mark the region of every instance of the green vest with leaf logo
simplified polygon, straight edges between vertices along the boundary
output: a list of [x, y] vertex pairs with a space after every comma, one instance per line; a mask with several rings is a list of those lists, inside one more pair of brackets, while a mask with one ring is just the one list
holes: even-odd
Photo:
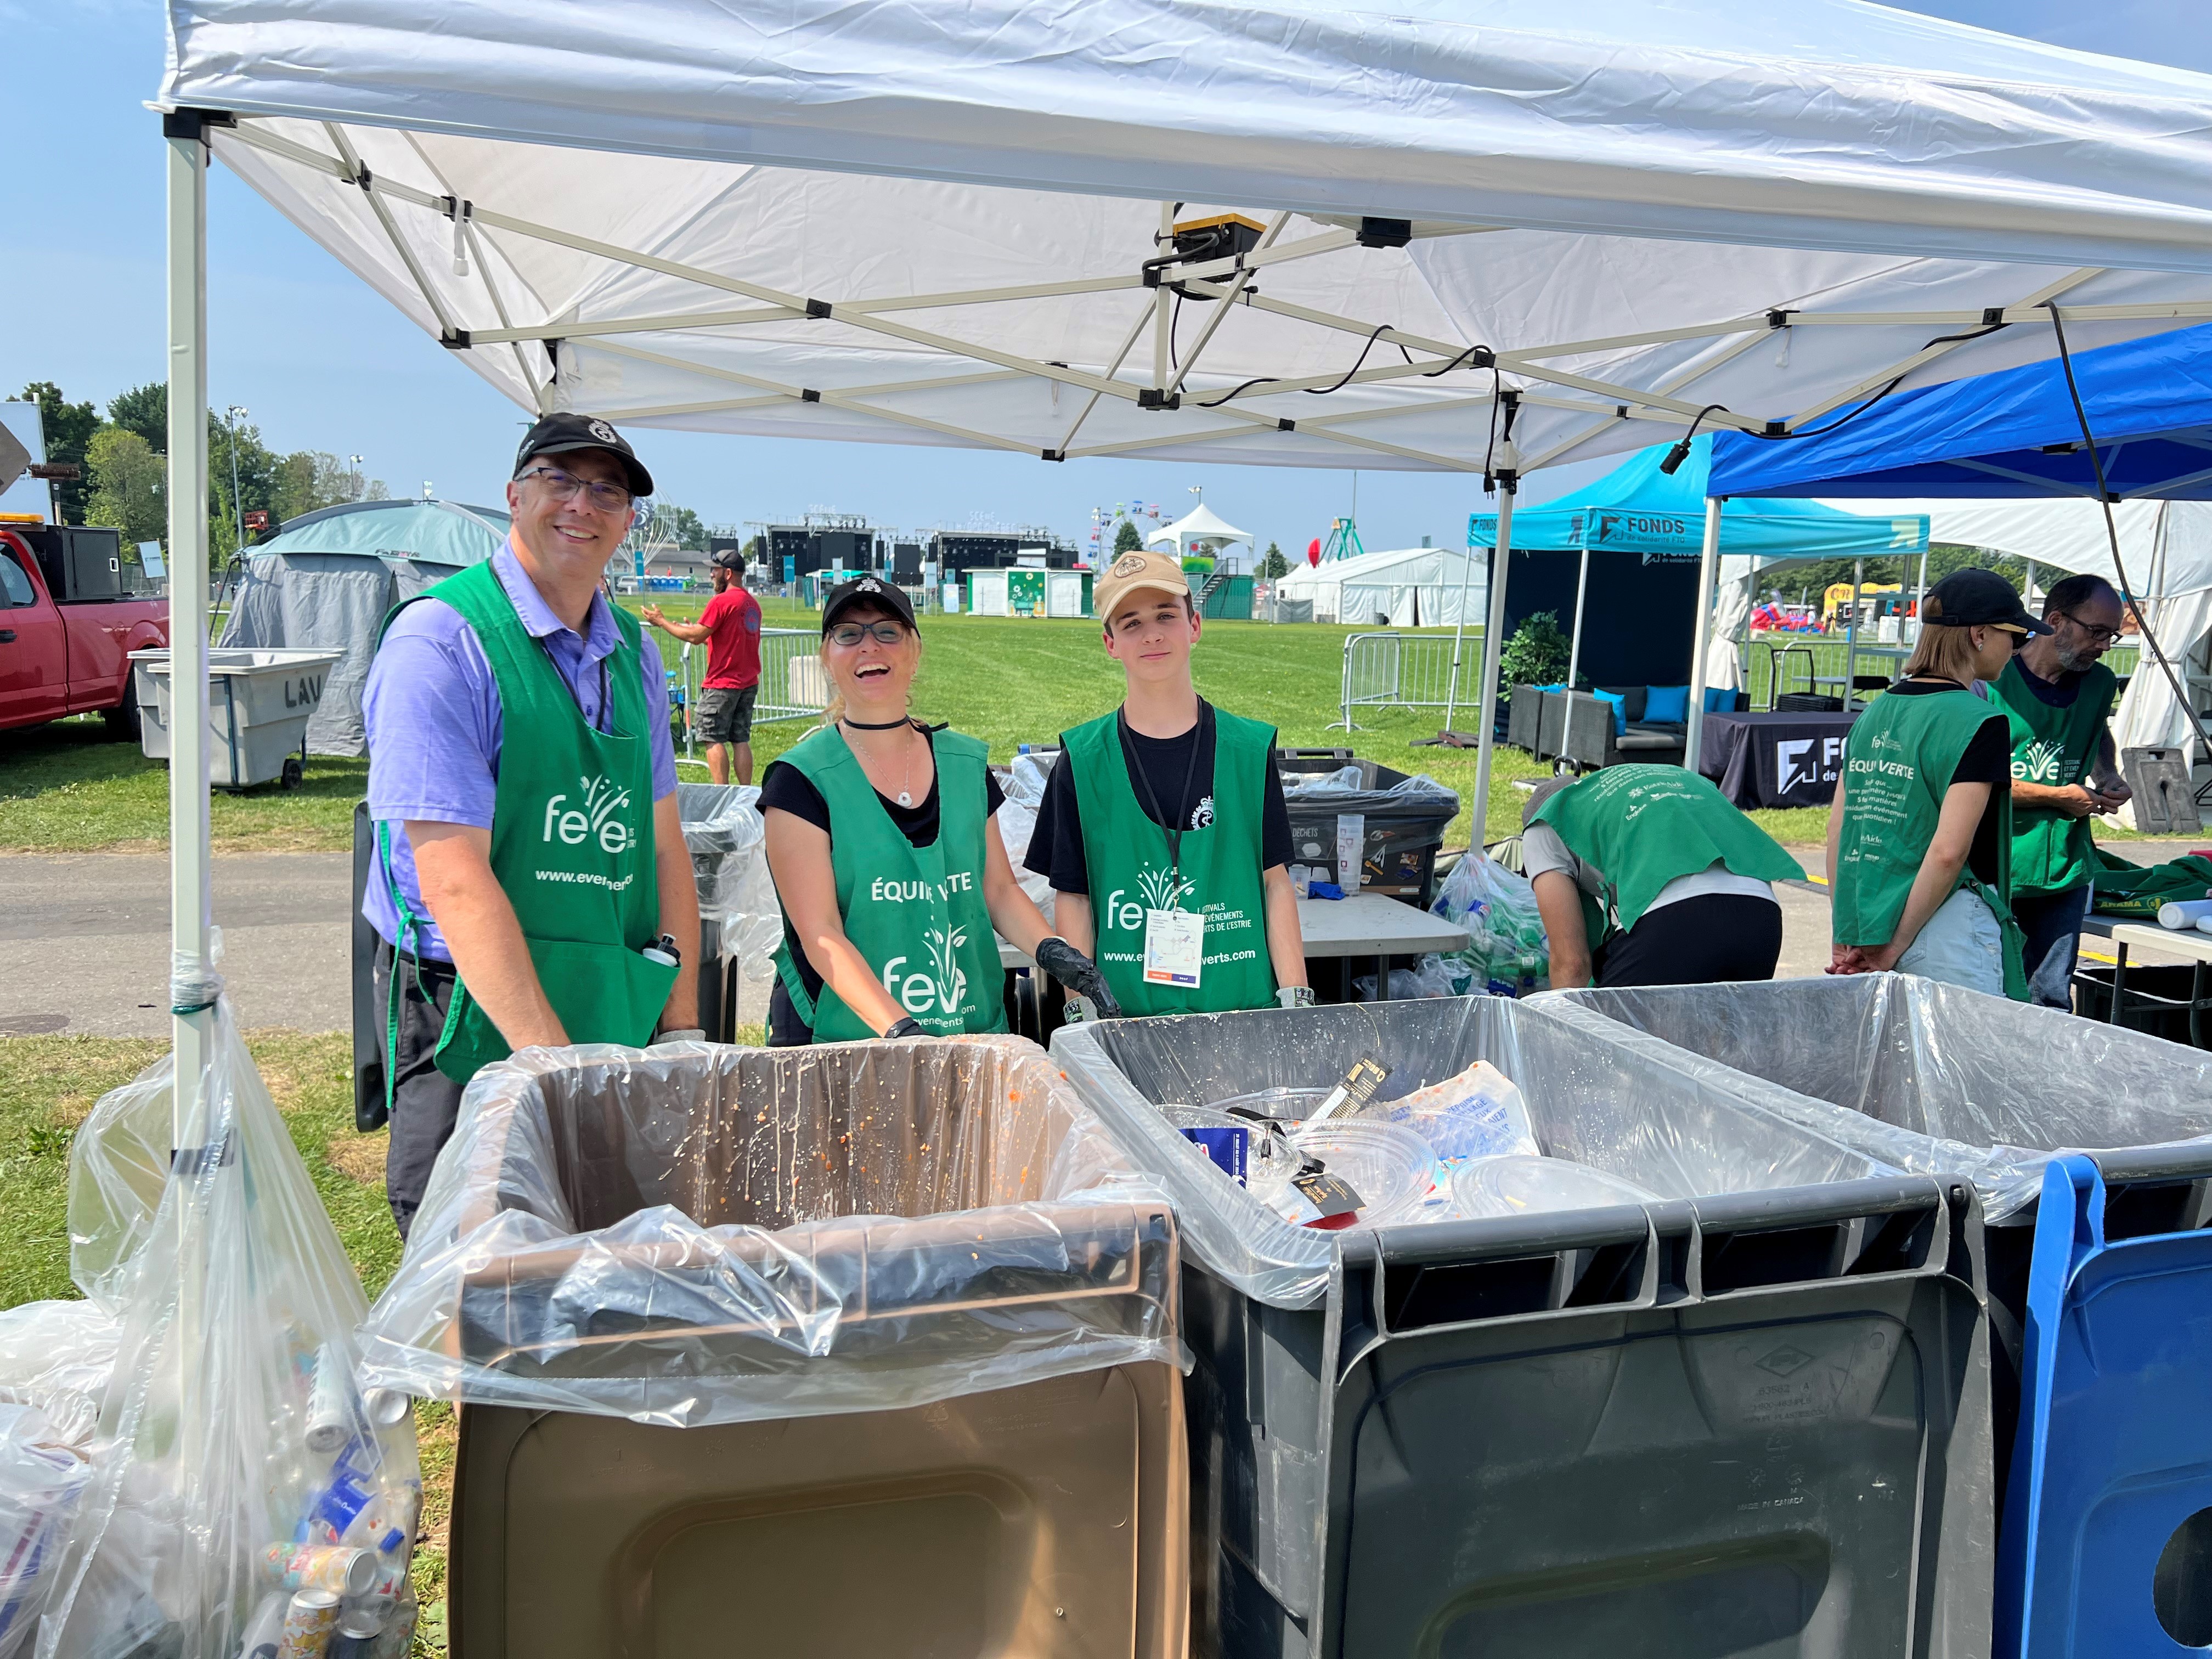
[[[2011, 774], [2014, 781], [2061, 788], [2081, 782], [2094, 767], [2100, 735], [2118, 689], [2116, 676], [2100, 662], [2082, 672], [2073, 702], [2060, 708], [2039, 699], [2027, 684], [2015, 657], [1990, 684], [1994, 698], [2008, 716], [2012, 739]], [[2089, 884], [2098, 872], [2090, 817], [2072, 818], [2051, 808], [2014, 805], [2011, 846], [2012, 891], [2033, 895], [2060, 892]]]
[[[988, 748], [979, 739], [945, 730], [930, 734], [939, 803], [939, 830], [934, 843], [916, 848], [894, 822], [839, 729], [827, 726], [809, 735], [781, 757], [812, 782], [829, 809], [836, 896], [846, 934], [901, 1008], [928, 1032], [940, 1036], [1005, 1031], [1004, 975], [985, 899]], [[794, 1008], [820, 1042], [872, 1038], [877, 1034], [825, 983], [818, 999], [810, 998], [795, 965], [796, 943], [787, 920], [775, 967]]]
[[[1273, 727], [1212, 709], [1215, 727], [1213, 770], [1200, 799], [1212, 800], [1211, 820], [1181, 834], [1179, 873], [1171, 863], [1166, 832], [1140, 806], [1123, 754], [1116, 711], [1064, 734], [1062, 765], [1073, 765], [1089, 892], [1096, 927], [1095, 959], [1125, 1013], [1131, 1016], [1236, 1011], [1273, 1006], [1277, 988], [1267, 940], [1261, 812], [1276, 739]], [[1205, 916], [1200, 983], [1194, 989], [1146, 982], [1142, 975], [1147, 910], [1153, 908], [1200, 911]]]

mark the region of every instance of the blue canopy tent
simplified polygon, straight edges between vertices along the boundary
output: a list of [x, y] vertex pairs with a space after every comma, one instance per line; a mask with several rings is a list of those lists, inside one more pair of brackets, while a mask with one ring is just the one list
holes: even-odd
[[456, 571], [488, 559], [507, 538], [510, 516], [503, 510], [436, 501], [383, 501], [347, 503], [300, 516], [268, 541], [244, 550], [221, 645], [270, 648], [309, 647], [340, 650], [307, 732], [312, 752], [358, 757], [366, 748], [360, 703], [381, 620], [393, 604], [418, 593]]
[[[1759, 560], [1867, 556], [1925, 552], [1929, 523], [1925, 514], [1872, 517], [1808, 501], [1722, 501], [1714, 536], [1707, 507], [1715, 434], [1698, 436], [1681, 465], [1670, 474], [1661, 470], [1672, 445], [1648, 447], [1598, 481], [1549, 502], [1513, 513], [1508, 571], [1492, 574], [1494, 582], [1534, 592], [1517, 611], [1492, 605], [1506, 629], [1564, 588], [1557, 553], [1578, 552], [1570, 677], [1578, 672], [1594, 556], [1600, 567], [1601, 619], [1609, 637], [1632, 628], [1650, 638], [1650, 617], [1674, 609], [1684, 590], [1694, 592], [1688, 671], [1692, 708], [1701, 707], [1707, 675], [1706, 629], [1720, 556], [1743, 556], [1753, 569]], [[1680, 648], [1668, 642], [1650, 660], [1631, 655], [1616, 672], [1627, 679], [1681, 672]], [[1469, 516], [1468, 546], [1495, 548], [1499, 538], [1498, 514], [1478, 513]], [[1691, 720], [1685, 763], [1696, 767], [1701, 722]]]
[[[1734, 495], [2037, 501], [2044, 507], [1984, 509], [1990, 528], [1956, 528], [1944, 537], [2100, 574], [2111, 567], [2104, 514], [2094, 507], [2098, 481], [2062, 362], [2053, 360], [1892, 396], [1820, 437], [1776, 442], [1732, 432], [1718, 437], [1712, 486]], [[2151, 633], [2187, 655], [2212, 632], [2212, 511], [2194, 504], [2212, 501], [2212, 325], [2100, 347], [2073, 358], [2074, 376], [2111, 495], [2121, 503], [2115, 531], [2130, 552], [2129, 584]], [[2166, 746], [2206, 737], [2199, 715], [2163, 672], [2136, 675], [2113, 726], [2121, 746]], [[2063, 553], [2038, 544], [2076, 510], [2085, 516]]]
[[[2096, 483], [2060, 362], [2048, 361], [1895, 395], [1820, 436], [1779, 442], [1733, 432], [1720, 434], [1712, 486], [1731, 496], [1933, 497], [2096, 496]], [[2074, 358], [2075, 374], [2111, 491], [2123, 498], [2212, 500], [2212, 326], [2202, 326], [2100, 348]]]

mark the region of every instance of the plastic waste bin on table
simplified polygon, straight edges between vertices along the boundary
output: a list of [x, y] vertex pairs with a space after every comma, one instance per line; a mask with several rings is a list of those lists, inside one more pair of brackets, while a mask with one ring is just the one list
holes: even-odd
[[472, 1083], [393, 1280], [362, 1328], [368, 1375], [416, 1393], [462, 1401], [451, 1531], [449, 1622], [456, 1659], [600, 1659], [615, 1653], [831, 1655], [1123, 1656], [1175, 1659], [1188, 1623], [1187, 1463], [1176, 1328], [1177, 1238], [1170, 1206], [1128, 1164], [1035, 1045], [1004, 1037], [763, 1050], [678, 1045], [643, 1053], [604, 1047], [525, 1051]]
[[[209, 781], [214, 788], [240, 789], [270, 781], [295, 788], [303, 779], [307, 722], [319, 706], [330, 670], [343, 653], [335, 650], [210, 647], [207, 653], [209, 673]], [[142, 748], [148, 757], [167, 759], [172, 752], [170, 653], [165, 647], [131, 652], [137, 701], [142, 712]]]
[[1869, 975], [1728, 986], [1564, 993], [1544, 1006], [1570, 1005], [1592, 1031], [1632, 1027], [1738, 1070], [1747, 1099], [1901, 1168], [1972, 1179], [1984, 1200], [1996, 1346], [1996, 1448], [2002, 1486], [1996, 1653], [2047, 1659], [2179, 1652], [2212, 1644], [2212, 1414], [2205, 1407], [2212, 1349], [2212, 1057], [2157, 1038], [1905, 975]]
[[1375, 892], [1426, 908], [1435, 895], [1435, 860], [1460, 806], [1458, 794], [1432, 779], [1413, 776], [1340, 749], [1277, 749], [1274, 761], [1285, 782], [1293, 862], [1336, 868], [1340, 820], [1350, 816], [1362, 820], [1358, 890]]
[[[1736, 1100], [1722, 1073], [1628, 1030], [1589, 1032], [1501, 998], [1105, 1022], [1061, 1030], [1053, 1055], [1127, 1151], [1173, 1193], [1184, 1250], [1183, 1333], [1197, 1363], [1186, 1385], [1192, 1435], [1195, 1650], [1228, 1656], [1450, 1654], [1947, 1656], [1988, 1652], [1991, 1503], [1978, 1217], [1967, 1183], [1902, 1177], [1863, 1153]], [[1633, 1182], [1659, 1199], [1650, 1205], [1329, 1232], [1288, 1225], [1207, 1159], [1158, 1109], [1328, 1083], [1367, 1056], [1395, 1067], [1377, 1098], [1391, 1101], [1487, 1059], [1521, 1086], [1543, 1150]]]

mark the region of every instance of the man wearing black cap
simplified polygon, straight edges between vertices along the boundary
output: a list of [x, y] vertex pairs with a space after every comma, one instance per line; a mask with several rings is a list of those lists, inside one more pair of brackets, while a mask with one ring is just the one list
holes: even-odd
[[2021, 931], [2010, 911], [2011, 738], [2005, 713], [1979, 686], [2002, 673], [2020, 641], [2050, 630], [2027, 615], [2011, 585], [1990, 571], [1966, 568], [1942, 580], [1925, 596], [1920, 637], [1901, 679], [1861, 714], [1851, 728], [1831, 815], [1828, 844], [1835, 973], [1903, 971], [2023, 1000], [2028, 994]]
[[725, 547], [712, 554], [714, 594], [696, 623], [671, 621], [656, 605], [642, 606], [641, 616], [649, 624], [687, 643], [708, 645], [708, 661], [696, 717], [697, 734], [708, 744], [708, 762], [713, 782], [751, 784], [754, 762], [749, 738], [760, 675], [761, 608], [741, 582], [744, 557], [737, 549]]
[[697, 908], [693, 872], [678, 818], [664, 666], [635, 621], [608, 604], [599, 582], [653, 483], [620, 434], [601, 419], [561, 413], [541, 419], [523, 440], [508, 491], [510, 538], [489, 561], [445, 580], [389, 616], [365, 692], [371, 816], [377, 821], [380, 855], [363, 909], [381, 938], [374, 980], [392, 1130], [386, 1170], [389, 1201], [404, 1237], [471, 1075], [514, 1049], [596, 1041], [638, 1046], [695, 1022]]

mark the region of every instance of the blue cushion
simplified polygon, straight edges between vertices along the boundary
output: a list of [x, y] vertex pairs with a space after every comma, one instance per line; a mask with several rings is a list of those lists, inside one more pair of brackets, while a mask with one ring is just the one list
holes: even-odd
[[1612, 705], [1614, 727], [1614, 734], [1616, 738], [1625, 735], [1626, 731], [1626, 699], [1623, 694], [1595, 690], [1591, 695]]
[[1670, 687], [1647, 686], [1644, 720], [1654, 724], [1681, 723], [1686, 720], [1688, 685]]
[[1729, 688], [1708, 687], [1705, 692], [1704, 706], [1705, 712], [1736, 712], [1738, 691]]
[[1535, 686], [1531, 688], [1540, 692], [1554, 694], [1563, 692], [1568, 689], [1563, 683]]

